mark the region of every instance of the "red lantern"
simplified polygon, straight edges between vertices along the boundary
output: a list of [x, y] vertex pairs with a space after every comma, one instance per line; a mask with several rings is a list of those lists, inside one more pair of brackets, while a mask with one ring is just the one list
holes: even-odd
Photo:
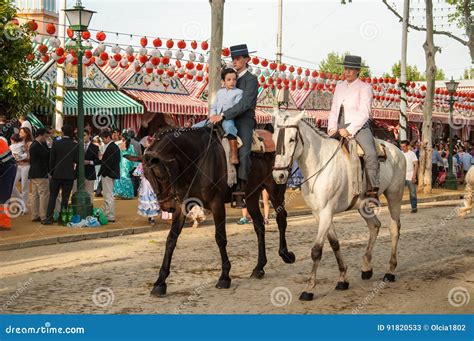
[[325, 78], [325, 74], [322, 70], [319, 75], [320, 78]]
[[315, 78], [318, 77], [318, 73], [315, 69], [313, 72], [312, 70], [311, 76]]
[[307, 69], [305, 71], [305, 76], [308, 76], [306, 77], [310, 76], [310, 71], [311, 70]]
[[48, 47], [46, 45], [42, 44], [41, 43], [38, 47], [38, 51], [42, 54], [46, 54], [48, 50]]
[[274, 78], [270, 77], [267, 79], [267, 83], [269, 84], [273, 84], [273, 79]]
[[271, 70], [276, 70], [277, 68], [277, 64], [275, 62], [271, 62], [269, 66]]
[[175, 64], [177, 68], [181, 68], [182, 65], [180, 61], [178, 60], [176, 60]]
[[52, 23], [48, 23], [46, 26], [46, 32], [51, 35], [53, 35], [56, 31], [55, 25]]
[[167, 39], [166, 46], [169, 50], [170, 49], [174, 46], [174, 41], [172, 39], [169, 39], [168, 41]]
[[202, 71], [204, 67], [203, 64], [197, 64], [196, 66], [196, 70], [201, 71]]
[[189, 74], [186, 75], [189, 80], [192, 80], [193, 79], [193, 75]]
[[203, 50], [207, 50], [209, 46], [207, 41], [203, 41], [201, 44], [202, 51]]
[[301, 67], [298, 67], [297, 72], [298, 75], [301, 75], [303, 71]]
[[65, 62], [66, 58], [66, 57], [63, 56], [61, 57], [57, 60], [57, 64], [63, 64]]
[[160, 38], [157, 38], [153, 40], [153, 46], [157, 48], [162, 46], [162, 42]]
[[169, 64], [170, 60], [168, 57], [163, 57], [162, 60], [162, 64], [166, 65]]
[[148, 59], [149, 58], [145, 55], [140, 55], [139, 58], [140, 63], [142, 64], [146, 63], [146, 62]]
[[185, 49], [186, 47], [186, 42], [184, 40], [180, 40], [179, 42], [178, 40], [177, 47], [180, 49]]
[[171, 78], [174, 76], [174, 72], [170, 70], [168, 70], [167, 73], [168, 77]]
[[128, 55], [127, 58], [128, 62], [130, 63], [134, 62], [135, 58], [133, 55]]
[[90, 59], [90, 64], [96, 63], [95, 62], [95, 58], [93, 55]]
[[295, 70], [294, 66], [290, 66], [289, 68], [289, 72], [293, 73]]
[[85, 57], [88, 59], [90, 59], [92, 56], [92, 51], [90, 50], [86, 50], [84, 53]]
[[67, 32], [68, 37], [72, 39], [74, 36], [74, 32], [70, 27], [69, 29], [68, 27]]
[[279, 67], [279, 71], [282, 72], [286, 71], [286, 65], [284, 64], [280, 64]]
[[55, 51], [56, 55], [61, 56], [64, 54], [64, 49], [61, 47], [57, 47]]
[[201, 82], [203, 81], [203, 77], [201, 76], [196, 76], [196, 81]]
[[82, 37], [84, 40], [88, 40], [91, 36], [90, 32], [89, 31], [86, 31], [82, 32]]
[[196, 41], [192, 41], [191, 44], [192, 49], [196, 49], [198, 45]]
[[41, 56], [43, 57], [41, 58], [44, 63], [47, 63], [49, 60], [49, 56], [47, 55], [43, 55], [45, 56]]
[[265, 58], [261, 63], [261, 64], [263, 67], [267, 67], [269, 63], [268, 62]]
[[423, 85], [420, 87], [421, 91], [426, 91], [426, 89], [427, 89], [425, 85]]
[[390, 81], [391, 84], [395, 84], [396, 83], [396, 79], [395, 78], [391, 78]]
[[106, 39], [106, 35], [102, 30], [101, 32], [97, 32], [96, 35], [96, 39], [99, 41], [104, 41]]
[[160, 62], [160, 58], [156, 57], [152, 57], [150, 60], [151, 63], [155, 66], [157, 66]]
[[258, 57], [254, 57], [252, 58], [252, 62], [254, 65], [258, 65], [259, 64], [259, 60]]
[[142, 47], [146, 47], [148, 43], [148, 41], [146, 37], [142, 37], [140, 40], [140, 44]]
[[222, 54], [224, 57], [228, 57], [230, 54], [230, 52], [229, 48], [226, 48], [222, 49]]
[[189, 60], [186, 64], [186, 68], [189, 70], [193, 69], [194, 67], [194, 63], [190, 61]]
[[35, 20], [32, 20], [28, 22], [28, 26], [29, 30], [34, 31], [36, 31], [38, 29], [38, 25]]
[[280, 79], [279, 76], [276, 80], [276, 82], [278, 85], [282, 83], [281, 77]]
[[264, 76], [260, 76], [259, 81], [260, 79], [260, 83], [266, 82], [265, 81], [265, 77]]
[[101, 52], [99, 58], [104, 61], [105, 61], [109, 59], [108, 53], [106, 52]]
[[178, 77], [179, 79], [180, 77], [180, 79], [184, 77], [184, 74], [180, 73], [177, 73]]
[[121, 61], [122, 57], [121, 54], [117, 53], [113, 55], [115, 56], [113, 57], [115, 61], [116, 60], [117, 62]]
[[77, 65], [78, 61], [77, 58], [74, 58], [71, 63], [73, 65]]
[[268, 87], [268, 85], [266, 83], [262, 85], [263, 89], [267, 89]]
[[159, 75], [163, 75], [164, 74], [164, 70], [162, 69], [157, 69], [157, 74]]
[[29, 61], [33, 61], [35, 57], [35, 55], [31, 53], [27, 55], [27, 60]]
[[68, 51], [70, 55], [71, 54], [74, 58], [77, 58], [76, 52], [74, 50], [70, 50]]

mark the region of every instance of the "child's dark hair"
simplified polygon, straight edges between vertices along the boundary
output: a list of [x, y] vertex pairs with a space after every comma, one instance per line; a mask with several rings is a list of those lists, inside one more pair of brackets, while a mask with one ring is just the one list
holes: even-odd
[[224, 68], [221, 73], [221, 79], [224, 80], [225, 80], [225, 78], [227, 74], [234, 73], [236, 76], [237, 78], [237, 73], [234, 69], [230, 68]]

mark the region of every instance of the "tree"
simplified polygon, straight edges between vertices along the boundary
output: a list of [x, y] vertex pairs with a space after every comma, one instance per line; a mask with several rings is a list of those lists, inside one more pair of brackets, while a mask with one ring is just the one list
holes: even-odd
[[[426, 81], [426, 76], [418, 70], [416, 66], [407, 65], [407, 80], [414, 81]], [[387, 74], [385, 75], [384, 73], [384, 77], [391, 77], [399, 78], [401, 73], [401, 62], [399, 61], [392, 66], [392, 75]], [[436, 76], [435, 79], [438, 80], [445, 80], [446, 78], [443, 70], [439, 68], [440, 69], [437, 68]]]
[[21, 25], [15, 20], [16, 10], [11, 1], [12, 0], [0, 1], [0, 49], [2, 52], [0, 54], [0, 115], [5, 115], [10, 118], [23, 114], [27, 114], [33, 107], [44, 105], [47, 101], [39, 85], [35, 86], [28, 82], [28, 69], [37, 63], [34, 58], [27, 59], [28, 56], [32, 56], [33, 52], [32, 42], [33, 32], [28, 29], [28, 24]]
[[[326, 58], [320, 62], [319, 67], [320, 71], [329, 72], [327, 73], [337, 74], [341, 75], [344, 70], [344, 66], [337, 64], [343, 62], [345, 56], [350, 54], [350, 52], [345, 52], [341, 55], [333, 51], [328, 54]], [[360, 74], [361, 77], [369, 77], [371, 76], [369, 68], [362, 68]], [[366, 65], [365, 61], [362, 61], [363, 64]]]
[[[447, 36], [467, 47], [469, 50], [472, 62], [474, 63], [474, 39], [472, 25], [473, 23], [471, 15], [471, 0], [444, 0], [449, 4], [455, 6], [455, 12], [449, 16], [448, 22], [456, 23], [458, 27], [464, 29], [467, 39], [464, 39], [451, 33], [452, 32], [435, 30], [431, 28], [434, 34]], [[389, 4], [387, 0], [382, 0], [386, 7], [402, 21], [402, 16], [398, 13], [394, 7]], [[427, 31], [427, 27], [421, 27], [409, 24], [408, 27], [420, 31]]]
[[474, 77], [474, 68], [470, 68], [472, 69], [466, 69], [464, 70], [463, 79], [473, 79]]

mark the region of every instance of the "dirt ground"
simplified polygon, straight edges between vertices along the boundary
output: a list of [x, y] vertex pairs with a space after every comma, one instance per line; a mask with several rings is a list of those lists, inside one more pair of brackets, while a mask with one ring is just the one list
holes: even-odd
[[278, 230], [274, 222], [268, 226], [266, 235], [268, 264], [265, 277], [260, 280], [248, 278], [256, 262], [257, 245], [252, 226], [228, 225], [228, 251], [232, 265], [231, 276], [233, 281], [230, 290], [221, 290], [214, 287], [220, 272], [220, 258], [214, 239], [214, 228], [209, 226], [183, 231], [174, 254], [167, 296], [159, 298], [150, 296], [150, 291], [160, 268], [167, 231], [163, 231], [0, 252], [0, 310], [4, 313], [108, 313], [131, 314], [137, 313], [226, 314], [312, 314], [433, 313], [464, 314], [474, 312], [474, 214], [463, 220], [454, 218], [457, 201], [421, 205], [418, 214], [410, 214], [407, 205], [403, 210], [396, 283], [386, 283], [380, 281], [388, 266], [390, 251], [387, 208], [382, 208], [381, 215], [382, 226], [373, 255], [374, 277], [365, 281], [360, 278], [360, 265], [368, 237], [368, 231], [362, 218], [355, 212], [338, 215], [335, 220], [343, 256], [349, 267], [348, 276], [350, 286], [348, 291], [335, 291], [338, 271], [334, 256], [326, 242], [318, 273], [318, 282], [315, 298], [312, 302], [300, 302], [298, 297], [308, 277], [311, 264], [310, 252], [317, 230], [314, 219], [308, 216], [290, 218], [287, 236], [290, 250], [295, 252], [297, 260], [294, 264], [284, 264], [278, 256]]

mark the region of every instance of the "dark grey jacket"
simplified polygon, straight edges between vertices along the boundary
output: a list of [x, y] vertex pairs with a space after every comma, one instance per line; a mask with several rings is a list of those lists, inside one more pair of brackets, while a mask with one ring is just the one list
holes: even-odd
[[241, 100], [236, 104], [230, 108], [224, 111], [224, 118], [227, 119], [250, 118], [253, 119], [255, 118], [255, 110], [257, 101], [258, 91], [259, 84], [256, 76], [247, 71], [244, 75], [237, 80], [237, 88], [243, 90], [243, 96]]

